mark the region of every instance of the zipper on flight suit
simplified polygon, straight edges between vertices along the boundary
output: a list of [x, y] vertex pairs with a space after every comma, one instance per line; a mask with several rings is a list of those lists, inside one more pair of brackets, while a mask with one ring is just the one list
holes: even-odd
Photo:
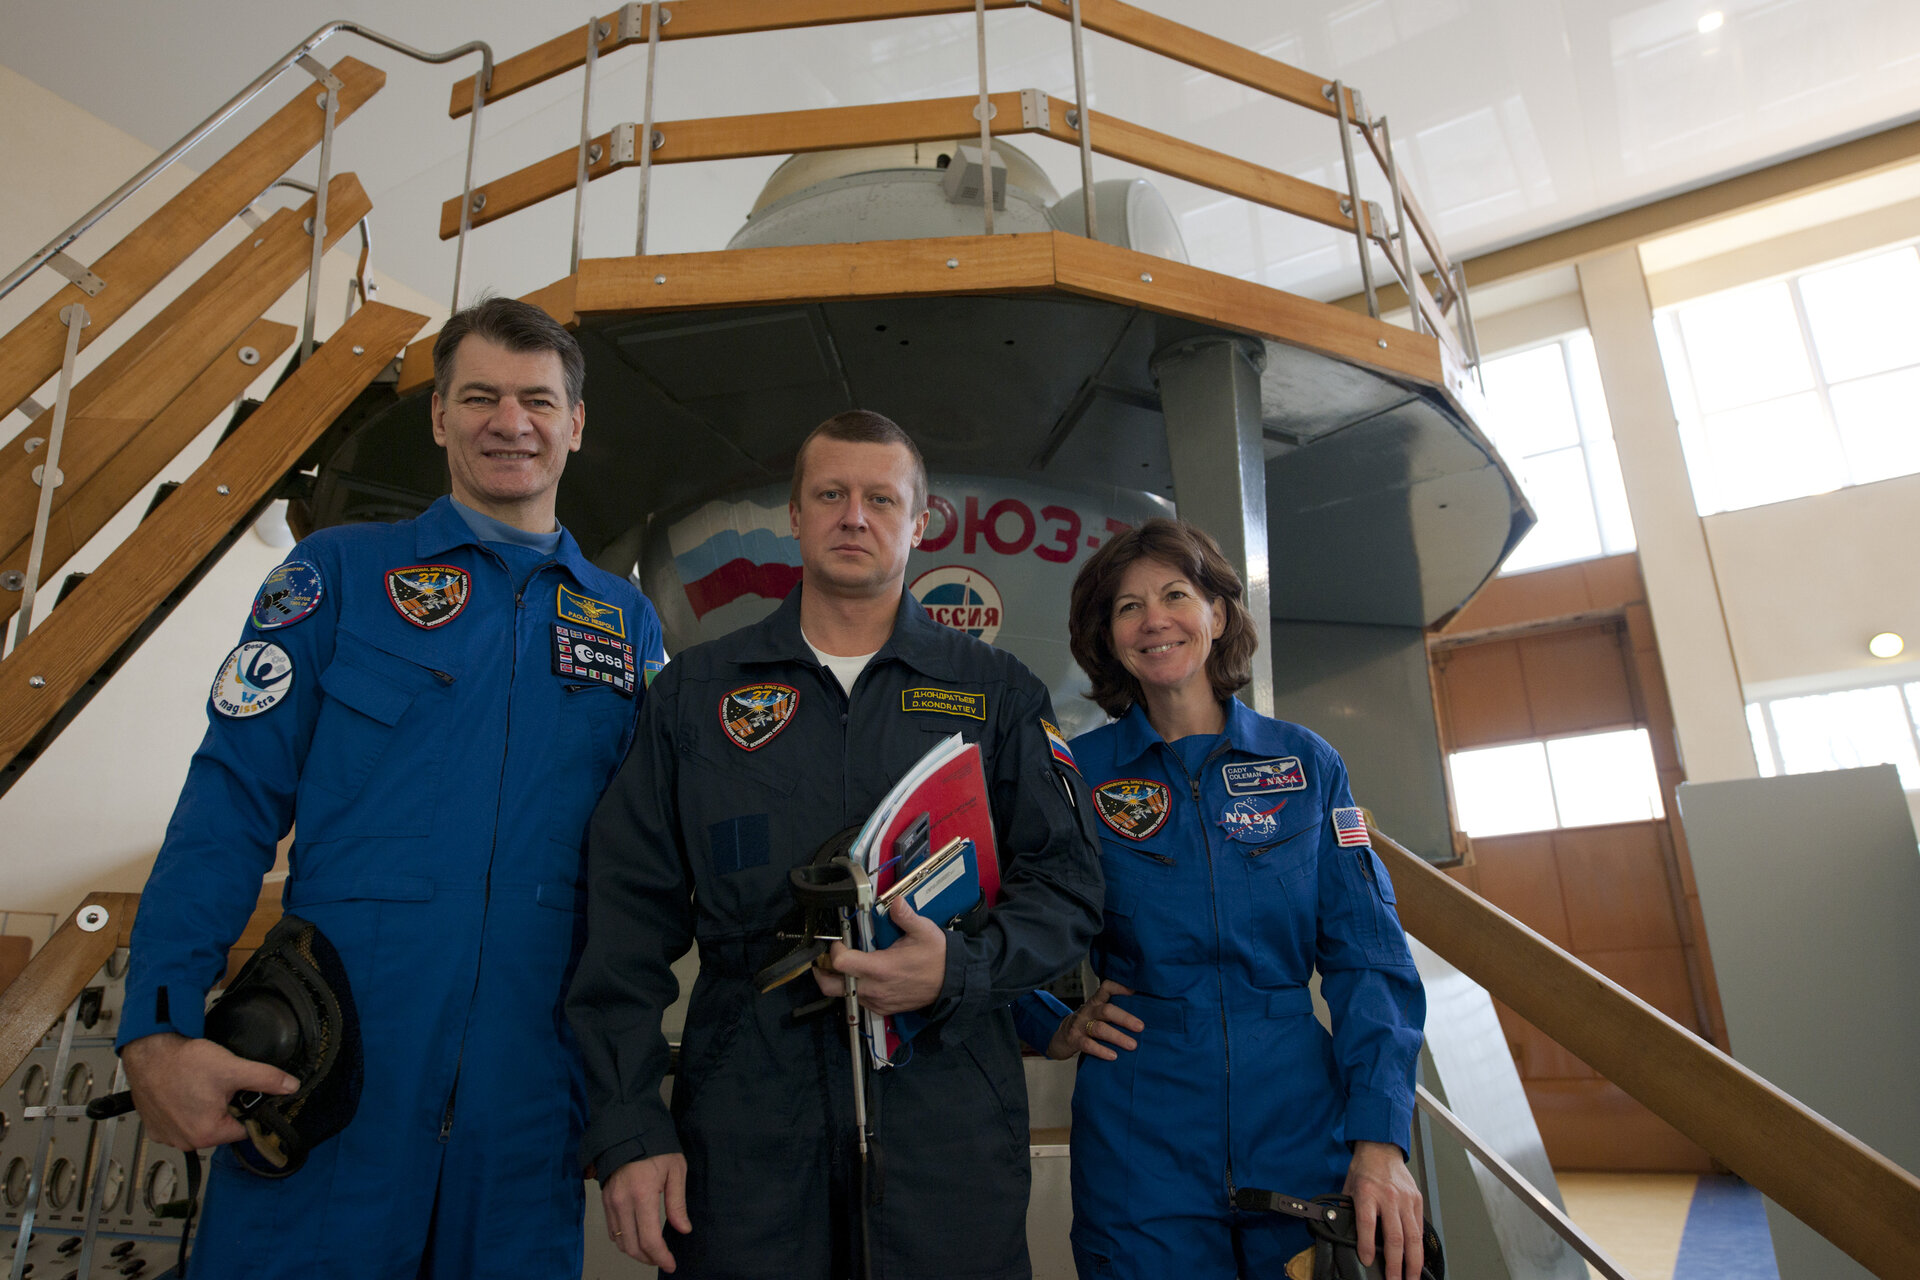
[[[1206, 853], [1214, 934], [1214, 965], [1222, 1031], [1224, 1076], [1223, 1106], [1226, 1113], [1225, 1136], [1226, 1144], [1225, 1159], [1226, 1199], [1229, 1206], [1233, 1206], [1235, 1190], [1232, 1156], [1231, 1079], [1231, 1037], [1227, 1014], [1225, 988], [1221, 962], [1221, 933], [1219, 921], [1219, 895], [1210, 826], [1200, 808], [1201, 796], [1200, 781], [1187, 766], [1183, 757], [1168, 744], [1163, 744], [1167, 754], [1173, 758], [1187, 778]], [[1207, 763], [1226, 749], [1224, 745], [1207, 756]]]

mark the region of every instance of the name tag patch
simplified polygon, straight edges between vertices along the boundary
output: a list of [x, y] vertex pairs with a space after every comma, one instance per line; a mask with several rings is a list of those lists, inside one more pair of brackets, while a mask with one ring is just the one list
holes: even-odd
[[445, 565], [417, 565], [388, 570], [385, 582], [387, 594], [397, 611], [409, 622], [424, 629], [434, 629], [451, 621], [462, 612], [470, 596], [471, 582], [467, 571], [458, 567]]
[[986, 698], [980, 693], [929, 688], [915, 688], [902, 691], [902, 710], [909, 712], [934, 712], [982, 720], [986, 719]]
[[596, 600], [572, 591], [562, 584], [557, 587], [556, 611], [561, 621], [592, 628], [622, 639], [626, 636], [623, 611], [620, 607]]
[[1230, 795], [1263, 795], [1272, 793], [1305, 790], [1308, 784], [1299, 757], [1284, 757], [1222, 765], [1223, 779]]
[[318, 566], [306, 560], [291, 560], [277, 567], [268, 574], [254, 600], [250, 615], [252, 626], [263, 631], [291, 625], [309, 616], [320, 603], [324, 593], [323, 583]]
[[1104, 783], [1093, 792], [1097, 810], [1103, 822], [1117, 833], [1131, 840], [1145, 840], [1162, 828], [1170, 813], [1170, 793], [1166, 784], [1155, 780], [1135, 779], [1116, 779]]
[[293, 689], [294, 668], [290, 656], [276, 644], [262, 641], [249, 641], [238, 646], [226, 657], [210, 691], [212, 710], [226, 718], [243, 719], [262, 713], [285, 699]]
[[555, 622], [553, 667], [555, 674], [571, 678], [597, 681], [608, 684], [630, 697], [636, 689], [636, 661], [633, 647], [625, 641]]
[[1287, 803], [1285, 797], [1273, 803], [1256, 797], [1229, 801], [1221, 814], [1219, 824], [1231, 839], [1250, 842], [1269, 839], [1278, 832], [1277, 816]]
[[724, 732], [733, 743], [744, 750], [753, 751], [763, 747], [782, 731], [797, 710], [798, 692], [794, 687], [773, 683], [744, 686], [729, 692], [721, 699], [718, 710], [719, 719]]

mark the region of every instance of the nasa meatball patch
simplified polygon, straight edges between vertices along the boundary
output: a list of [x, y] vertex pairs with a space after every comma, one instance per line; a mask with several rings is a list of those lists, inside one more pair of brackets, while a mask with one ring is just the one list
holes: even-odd
[[574, 679], [596, 681], [607, 684], [629, 697], [633, 696], [636, 686], [636, 661], [633, 646], [624, 640], [555, 622], [554, 629], [553, 669], [555, 674]]
[[237, 646], [224, 661], [210, 691], [211, 706], [216, 713], [231, 719], [244, 719], [265, 712], [286, 698], [292, 692], [294, 672], [291, 657], [277, 645], [263, 641], [250, 641]]
[[1263, 799], [1247, 798], [1230, 801], [1223, 810], [1218, 821], [1229, 838], [1246, 842], [1269, 840], [1278, 832], [1278, 815], [1288, 802], [1284, 797], [1275, 802]]
[[469, 598], [471, 586], [470, 577], [466, 570], [449, 565], [417, 565], [393, 569], [387, 572], [385, 582], [387, 594], [397, 611], [409, 622], [424, 629], [434, 629], [451, 621], [462, 612]]
[[760, 749], [780, 733], [791, 719], [797, 707], [798, 691], [790, 686], [774, 683], [743, 686], [725, 694], [720, 702], [718, 712], [721, 725], [728, 738], [737, 746], [749, 752]]
[[323, 582], [318, 566], [306, 560], [292, 560], [278, 566], [267, 575], [254, 601], [249, 619], [255, 628], [262, 631], [285, 627], [303, 620], [317, 608], [324, 594]]
[[1170, 793], [1166, 784], [1155, 780], [1135, 779], [1116, 779], [1102, 784], [1094, 792], [1097, 811], [1103, 822], [1121, 836], [1135, 841], [1148, 839], [1162, 828], [1170, 813]]

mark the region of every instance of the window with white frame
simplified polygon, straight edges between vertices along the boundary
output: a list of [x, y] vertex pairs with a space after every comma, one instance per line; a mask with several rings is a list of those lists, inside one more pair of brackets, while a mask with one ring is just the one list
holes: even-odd
[[1889, 764], [1897, 766], [1904, 790], [1920, 792], [1920, 680], [1872, 685], [1833, 692], [1764, 699], [1746, 704], [1748, 723], [1762, 777]]
[[1665, 816], [1650, 739], [1644, 727], [1539, 740], [1450, 753], [1449, 761], [1458, 822], [1467, 836], [1480, 837], [1658, 819]]
[[1752, 285], [1662, 309], [1655, 323], [1699, 514], [1741, 509], [1920, 471], [1920, 256], [1914, 245], [1907, 246], [1786, 278]]
[[1517, 477], [1539, 521], [1503, 564], [1502, 573], [1513, 573], [1633, 550], [1635, 540], [1591, 337], [1584, 330], [1550, 343], [1488, 360], [1483, 367], [1486, 395], [1485, 428]]

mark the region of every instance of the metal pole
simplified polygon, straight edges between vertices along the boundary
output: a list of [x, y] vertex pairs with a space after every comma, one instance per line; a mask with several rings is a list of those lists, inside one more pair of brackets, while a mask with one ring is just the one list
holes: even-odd
[[1367, 218], [1358, 193], [1358, 182], [1346, 93], [1342, 82], [1336, 79], [1330, 87], [1330, 94], [1336, 106], [1340, 132], [1340, 139], [1348, 185], [1347, 211], [1352, 215], [1364, 287], [1370, 317], [1379, 318], [1378, 298], [1371, 265], [1366, 224]]
[[315, 205], [311, 228], [312, 242], [309, 279], [304, 313], [300, 359], [302, 365], [311, 357], [314, 346], [314, 333], [322, 260], [325, 248], [328, 190], [331, 173], [331, 155], [338, 103], [337, 81], [329, 77], [322, 99], [324, 118], [319, 158], [319, 171], [315, 192]]
[[670, 20], [670, 15], [662, 10], [659, 0], [653, 0], [649, 7], [648, 45], [641, 134], [638, 143], [640, 150], [639, 165], [640, 169], [636, 239], [636, 256], [645, 256], [648, 225], [652, 161], [655, 75], [660, 29], [664, 21]]
[[1436, 1120], [1480, 1163], [1491, 1172], [1552, 1230], [1609, 1280], [1633, 1280], [1629, 1276], [1549, 1200], [1507, 1161], [1479, 1140], [1456, 1116], [1422, 1085], [1416, 1085], [1417, 1106]]
[[1090, 115], [1084, 62], [1080, 0], [1071, 0], [1070, 27], [1076, 102], [1074, 117], [1069, 120], [1078, 133], [1083, 195], [1085, 234], [1088, 239], [1098, 239], [1098, 223], [1094, 197], [1090, 135]]
[[474, 160], [485, 93], [490, 84], [492, 62], [490, 51], [486, 56], [482, 69], [475, 74], [469, 136], [465, 165], [460, 212], [460, 220], [450, 310], [459, 311], [460, 290], [464, 261], [464, 249], [471, 226], [473, 173]]
[[1425, 320], [1415, 292], [1420, 286], [1413, 267], [1410, 239], [1408, 235], [1403, 194], [1397, 173], [1397, 162], [1393, 151], [1387, 118], [1383, 117], [1377, 123], [1381, 140], [1381, 148], [1387, 157], [1387, 175], [1392, 191], [1396, 235], [1400, 248], [1402, 283], [1408, 288], [1413, 331], [1420, 334], [1426, 331]]
[[40, 490], [29, 556], [16, 623], [15, 649], [24, 641], [29, 632], [45, 547], [54, 489], [60, 482], [59, 464], [61, 447], [71, 400], [72, 383], [81, 329], [90, 323], [89, 312], [79, 304], [75, 303], [61, 309], [59, 319], [69, 327], [56, 392], [53, 421], [49, 433], [45, 460], [40, 469]]
[[1454, 287], [1461, 309], [1461, 322], [1466, 349], [1482, 393], [1485, 392], [1481, 356], [1467, 292], [1463, 263], [1457, 262], [1453, 265]]
[[29, 1265], [28, 1256], [38, 1204], [44, 1187], [54, 1123], [53, 1113], [69, 1059], [80, 1004], [77, 998], [68, 1008], [48, 1082], [48, 1102], [43, 1106], [23, 1107], [23, 1119], [38, 1119], [40, 1128], [11, 1268], [11, 1280], [23, 1280]]
[[587, 45], [583, 67], [583, 80], [580, 134], [576, 160], [575, 196], [572, 243], [570, 258], [570, 274], [578, 271], [582, 253], [585, 215], [585, 198], [590, 165], [595, 157], [589, 156], [591, 94], [599, 44], [603, 36], [603, 25], [594, 17], [587, 26]]
[[980, 123], [980, 135], [982, 178], [982, 203], [984, 234], [991, 236], [994, 232], [994, 202], [990, 118], [993, 109], [989, 93], [987, 59], [985, 0], [975, 0], [977, 65], [979, 101], [975, 111]]
[[[77, 1260], [77, 1273], [82, 1276], [92, 1276], [91, 1263], [99, 1231], [103, 1194], [107, 1168], [111, 1161], [114, 1140], [121, 1117], [115, 1114], [97, 1126], [98, 1153], [94, 1161], [82, 1238], [83, 1242]], [[118, 1093], [127, 1087], [124, 1065], [117, 1060], [110, 1092]], [[130, 1199], [132, 1192], [132, 1180], [124, 1185]]]

